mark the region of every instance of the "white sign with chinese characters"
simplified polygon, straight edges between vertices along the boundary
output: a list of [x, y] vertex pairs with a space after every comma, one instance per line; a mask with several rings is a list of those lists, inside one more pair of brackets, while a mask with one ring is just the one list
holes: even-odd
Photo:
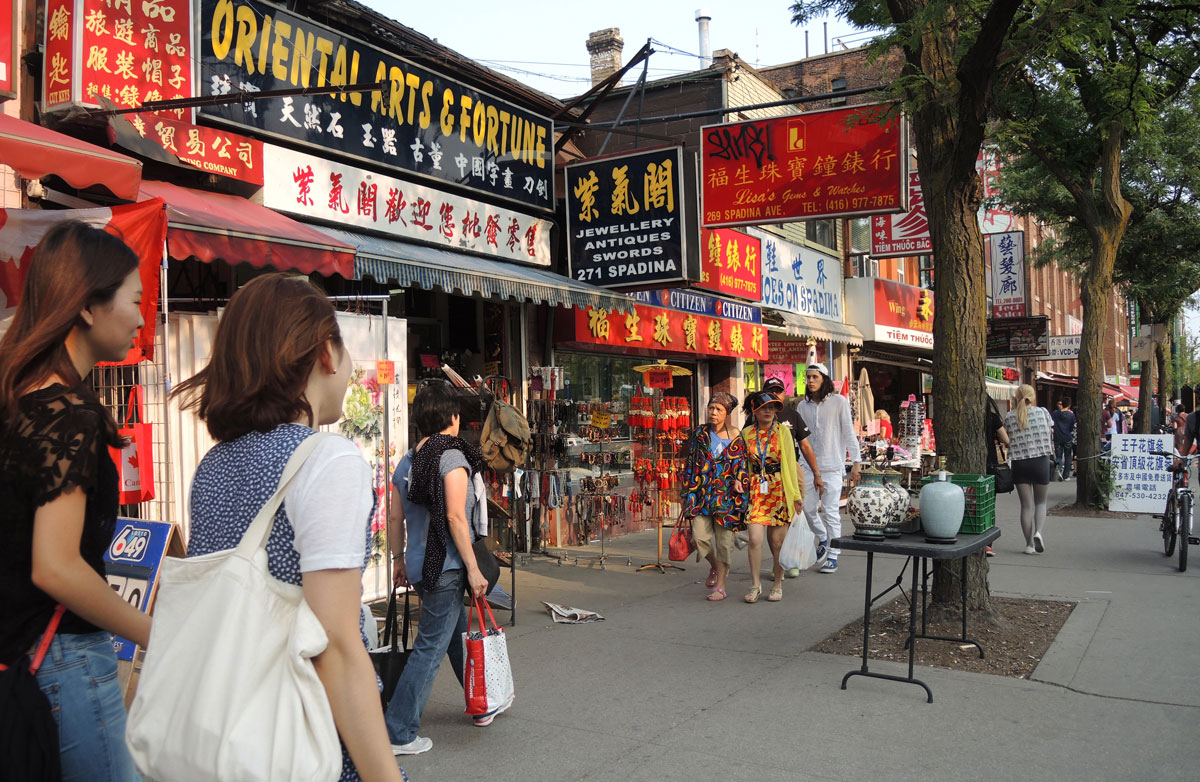
[[1170, 460], [1164, 457], [1151, 455], [1150, 451], [1172, 452], [1172, 435], [1126, 435], [1118, 434], [1113, 436], [1111, 452], [1114, 487], [1108, 510], [1138, 513], [1161, 514], [1165, 508], [1167, 496], [1171, 486]]
[[379, 231], [399, 238], [437, 244], [450, 249], [482, 253], [503, 260], [543, 266], [550, 266], [550, 221], [395, 178], [268, 144], [264, 146], [264, 205], [279, 211]]
[[766, 231], [752, 227], [746, 229], [747, 233], [761, 241], [760, 263], [762, 272], [761, 302], [764, 307], [844, 323], [843, 276], [841, 264], [838, 259], [788, 241]]
[[1070, 335], [1049, 336], [1049, 352], [1039, 359], [1043, 361], [1066, 360], [1077, 360], [1080, 352], [1081, 335], [1077, 334]]
[[991, 252], [992, 274], [992, 318], [1022, 317], [1026, 316], [1025, 280], [1024, 231], [1011, 231], [987, 235]]

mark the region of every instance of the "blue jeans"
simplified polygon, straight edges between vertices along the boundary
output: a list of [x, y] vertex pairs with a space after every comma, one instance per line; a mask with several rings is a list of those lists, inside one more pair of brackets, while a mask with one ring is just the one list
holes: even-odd
[[1055, 460], [1059, 475], [1062, 480], [1070, 479], [1074, 445], [1071, 443], [1055, 443]]
[[117, 679], [117, 662], [110, 633], [56, 634], [36, 675], [37, 684], [49, 700], [58, 727], [63, 782], [136, 782], [140, 779], [124, 740], [126, 715], [122, 694]]
[[444, 571], [431, 589], [420, 583], [414, 585], [421, 600], [421, 612], [415, 642], [385, 714], [385, 722], [393, 744], [408, 744], [417, 736], [421, 714], [426, 704], [443, 657], [448, 656], [453, 670], [461, 685], [463, 681], [463, 654], [461, 637], [467, 628], [467, 617], [463, 602], [466, 570], [459, 568]]

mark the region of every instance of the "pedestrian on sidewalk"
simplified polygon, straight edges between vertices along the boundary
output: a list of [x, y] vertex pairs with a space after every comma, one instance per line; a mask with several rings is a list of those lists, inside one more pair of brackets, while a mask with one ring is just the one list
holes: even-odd
[[735, 532], [746, 528], [744, 519], [748, 504], [746, 493], [734, 491], [734, 482], [740, 480], [745, 486], [749, 481], [745, 459], [745, 441], [738, 437], [739, 431], [733, 424], [731, 415], [737, 401], [729, 393], [715, 392], [707, 407], [707, 422], [693, 430], [689, 438], [683, 475], [681, 523], [691, 522], [694, 542], [699, 553], [711, 566], [705, 586], [712, 590], [706, 599], [716, 602], [727, 598], [726, 581], [731, 566]]
[[846, 398], [836, 393], [827, 368], [823, 363], [808, 364], [806, 371], [806, 395], [796, 408], [812, 432], [811, 441], [816, 457], [816, 470], [804, 464], [805, 514], [811, 529], [817, 537], [817, 558], [824, 561], [819, 572], [828, 574], [837, 572], [840, 549], [832, 548], [831, 541], [841, 535], [840, 502], [847, 458], [852, 465], [850, 479], [856, 481], [860, 470], [861, 448], [854, 430], [849, 404]]
[[[1002, 462], [1007, 464], [1007, 457], [1002, 455], [1005, 446], [1009, 445], [1010, 439], [1003, 425], [1003, 418], [996, 402], [991, 396], [985, 394], [986, 401], [985, 422], [985, 440], [987, 449], [986, 462], [987, 473], [995, 476], [996, 488], [997, 493], [1006, 493], [1012, 491], [1014, 487], [1011, 481], [1006, 481], [1004, 488], [999, 485], [1000, 476], [996, 470]], [[984, 553], [990, 557], [995, 555], [991, 546], [987, 546]], [[1010, 476], [1012, 471], [1007, 471]]]
[[[149, 638], [150, 618], [120, 598], [106, 583], [103, 556], [113, 538], [118, 510], [118, 474], [108, 448], [124, 446], [116, 422], [84, 380], [99, 361], [123, 361], [143, 323], [139, 303], [142, 292], [137, 255], [119, 239], [100, 229], [74, 221], [59, 223], [45, 234], [30, 259], [19, 305], [0, 347], [0, 519], [6, 536], [0, 559], [0, 662], [7, 666], [2, 678], [38, 706], [4, 717], [30, 723], [37, 719], [47, 735], [57, 730], [57, 745], [41, 747], [44, 763], [56, 765], [65, 781], [130, 782], [139, 778], [124, 740], [126, 714], [117, 680], [117, 660], [110, 635], [118, 634], [145, 648]], [[47, 631], [53, 636], [33, 685], [28, 681], [29, 653]], [[48, 627], [64, 606], [56, 631]], [[31, 747], [18, 748], [27, 757], [35, 753]]]
[[1046, 517], [1048, 486], [1050, 480], [1051, 458], [1054, 451], [1052, 437], [1053, 421], [1048, 411], [1036, 405], [1035, 388], [1023, 383], [1018, 389], [1015, 400], [1015, 408], [1005, 415], [1004, 426], [1010, 437], [1010, 454], [1013, 479], [1021, 505], [1021, 526], [1026, 541], [1025, 554], [1031, 554], [1044, 552], [1043, 530]]
[[1068, 397], [1061, 397], [1058, 403], [1057, 409], [1051, 413], [1054, 428], [1053, 435], [1057, 480], [1068, 480], [1071, 476], [1071, 469], [1074, 452], [1074, 434], [1076, 423], [1076, 417], [1071, 408], [1072, 400]]
[[749, 394], [742, 407], [751, 424], [742, 430], [740, 437], [747, 455], [746, 468], [748, 479], [735, 481], [735, 490], [748, 495], [749, 509], [747, 515], [749, 542], [748, 552], [752, 586], [744, 599], [747, 603], [757, 603], [762, 591], [760, 580], [763, 539], [767, 539], [774, 561], [772, 573], [774, 584], [766, 600], [773, 602], [781, 601], [784, 572], [779, 560], [780, 550], [793, 516], [803, 508], [803, 496], [798, 479], [795, 452], [789, 427], [779, 425], [776, 418], [783, 405], [778, 396], [765, 390]]
[[[787, 405], [784, 395], [785, 389], [783, 382], [778, 377], [773, 377], [766, 380], [763, 386], [763, 390], [775, 394], [783, 405], [777, 416], [777, 420], [782, 424], [790, 428], [795, 449], [797, 462], [802, 458], [812, 472], [819, 475], [820, 471], [817, 465], [815, 453], [810, 442], [808, 442], [811, 432], [796, 409]], [[785, 570], [785, 578], [799, 578], [800, 572], [799, 568]]]
[[[419, 754], [432, 748], [433, 740], [417, 735], [421, 717], [443, 658], [448, 657], [460, 686], [465, 681], [462, 635], [467, 629], [467, 616], [463, 601], [464, 589], [474, 598], [486, 598], [487, 584], [474, 556], [471, 523], [478, 503], [487, 501], [477, 493], [475, 480], [484, 464], [478, 448], [460, 438], [460, 403], [453, 388], [445, 383], [431, 383], [420, 390], [412, 403], [412, 418], [422, 438], [401, 460], [393, 476], [390, 526], [395, 586], [414, 586], [422, 601], [417, 636], [385, 715], [395, 754]], [[491, 712], [473, 717], [476, 726], [486, 727], [511, 701]]]
[[[273, 272], [256, 278], [233, 294], [218, 325], [209, 365], [174, 389], [186, 409], [195, 409], [217, 444], [201, 459], [190, 487], [189, 558], [236, 548], [264, 504], [273, 496], [293, 451], [318, 428], [338, 422], [352, 366], [334, 311], [326, 295], [303, 277]], [[330, 704], [335, 727], [343, 745], [340, 782], [359, 780], [407, 780], [389, 747], [374, 667], [367, 652], [365, 620], [361, 608], [362, 574], [370, 558], [371, 521], [375, 505], [371, 470], [354, 444], [341, 436], [329, 436], [316, 446], [287, 491], [265, 547], [270, 574], [277, 580], [303, 588], [304, 599], [324, 629], [329, 644], [313, 661]]]

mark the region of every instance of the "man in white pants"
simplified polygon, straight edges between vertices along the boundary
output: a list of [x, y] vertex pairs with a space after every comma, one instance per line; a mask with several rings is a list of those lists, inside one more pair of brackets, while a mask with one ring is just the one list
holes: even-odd
[[816, 455], [817, 466], [824, 481], [823, 491], [818, 491], [814, 484], [814, 473], [807, 463], [801, 463], [805, 484], [804, 505], [808, 522], [817, 539], [817, 558], [825, 560], [819, 572], [827, 574], [837, 572], [840, 549], [830, 548], [830, 541], [842, 534], [839, 505], [844, 475], [844, 466], [847, 456], [852, 464], [851, 480], [856, 479], [859, 471], [860, 445], [854, 431], [848, 400], [835, 392], [827, 367], [820, 363], [808, 364], [806, 371], [806, 395], [796, 408], [811, 432], [809, 440]]

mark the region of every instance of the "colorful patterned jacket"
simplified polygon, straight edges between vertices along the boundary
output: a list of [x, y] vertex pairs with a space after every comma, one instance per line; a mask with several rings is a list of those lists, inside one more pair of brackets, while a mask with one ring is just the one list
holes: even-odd
[[689, 441], [690, 448], [686, 458], [681, 495], [684, 518], [690, 518], [700, 514], [711, 516], [715, 522], [727, 528], [738, 530], [745, 528], [744, 518], [749, 506], [748, 494], [733, 491], [734, 480], [741, 480], [744, 486], [750, 482], [746, 462], [746, 443], [741, 437], [735, 437], [719, 458], [714, 458], [710, 452], [711, 428], [706, 424], [694, 429]]

